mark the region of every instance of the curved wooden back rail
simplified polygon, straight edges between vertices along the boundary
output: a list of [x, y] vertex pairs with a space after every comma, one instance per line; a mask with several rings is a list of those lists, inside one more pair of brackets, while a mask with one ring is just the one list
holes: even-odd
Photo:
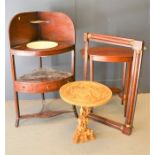
[[119, 37], [114, 36], [106, 35], [91, 33], [85, 33], [84, 36], [85, 48], [84, 71], [84, 77], [86, 80], [87, 76], [87, 72], [88, 54], [89, 42], [92, 41], [97, 41], [108, 44], [121, 46], [126, 47], [132, 48], [134, 52], [133, 57], [133, 59], [131, 71], [131, 77], [129, 87], [129, 91], [127, 105], [127, 111], [125, 121], [125, 123], [119, 123], [109, 119], [98, 116], [92, 113], [89, 117], [92, 118], [92, 119], [105, 124], [112, 127], [120, 130], [125, 134], [130, 135], [132, 132], [133, 123], [135, 110], [137, 97], [137, 92], [139, 80], [139, 77], [141, 65], [143, 50], [143, 41], [139, 41], [137, 40]]
[[14, 16], [10, 24], [9, 31], [10, 41], [11, 47], [16, 45], [20, 45], [29, 42], [39, 40], [49, 40], [63, 42], [68, 42], [71, 44], [75, 44], [75, 31], [74, 26], [72, 21], [68, 16], [63, 13], [59, 12], [23, 12], [25, 13], [20, 13]]
[[[10, 23], [9, 31], [10, 47], [10, 55], [12, 74], [14, 86], [14, 92], [16, 115], [16, 126], [19, 126], [19, 118], [42, 117], [48, 117], [53, 116], [67, 112], [66, 110], [62, 111], [55, 112], [51, 111], [33, 114], [21, 115], [20, 112], [18, 94], [19, 92], [28, 93], [42, 93], [42, 98], [44, 102], [45, 98], [44, 93], [46, 92], [57, 91], [64, 84], [70, 81], [75, 81], [75, 31], [74, 26], [72, 21], [66, 14], [59, 12], [24, 12], [18, 14], [13, 17]], [[41, 68], [43, 67], [42, 60], [42, 56], [48, 56], [65, 53], [66, 52], [71, 52], [71, 72], [70, 74], [62, 72], [57, 72], [54, 70], [45, 70]], [[25, 75], [20, 78], [16, 78], [15, 55], [22, 56], [39, 56], [39, 65], [40, 69], [39, 70], [25, 76]], [[39, 41], [37, 40], [53, 41], [58, 43], [58, 46], [53, 48], [43, 49], [34, 49], [27, 47], [27, 43], [34, 41]], [[77, 114], [75, 106], [72, 107], [77, 117]], [[39, 78], [35, 75], [41, 76], [43, 78]], [[47, 77], [41, 75], [43, 74], [47, 75]]]

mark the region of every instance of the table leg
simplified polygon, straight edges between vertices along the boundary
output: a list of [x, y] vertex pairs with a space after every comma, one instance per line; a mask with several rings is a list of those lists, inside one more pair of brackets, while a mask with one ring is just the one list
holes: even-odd
[[79, 143], [84, 142], [95, 139], [95, 136], [93, 130], [88, 128], [87, 125], [88, 127], [88, 115], [90, 112], [90, 108], [85, 107], [81, 107], [80, 112], [80, 114], [78, 120], [78, 126], [74, 134], [73, 139], [73, 143]]

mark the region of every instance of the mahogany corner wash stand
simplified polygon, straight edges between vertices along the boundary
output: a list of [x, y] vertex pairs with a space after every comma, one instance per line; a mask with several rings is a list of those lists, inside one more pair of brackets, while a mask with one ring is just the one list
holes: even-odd
[[[107, 35], [101, 34], [89, 33], [85, 33], [84, 36], [85, 47], [84, 48], [84, 78], [86, 81], [87, 77], [87, 71], [88, 57], [89, 55], [90, 65], [90, 79], [93, 80], [93, 73], [94, 69], [93, 62], [96, 61], [104, 61], [106, 57], [107, 56], [105, 56], [101, 58], [98, 55], [92, 54], [89, 53], [89, 42], [94, 41], [112, 45], [121, 46], [129, 48], [133, 50], [133, 57], [131, 71], [129, 87], [127, 104], [126, 107], [126, 113], [125, 122], [123, 123], [118, 122], [99, 116], [93, 113], [90, 113], [88, 117], [98, 122], [105, 124], [109, 126], [117, 129], [121, 131], [125, 134], [130, 135], [132, 132], [134, 116], [136, 104], [139, 79], [141, 64], [142, 57], [143, 51], [143, 42], [132, 39], [125, 38]], [[111, 56], [111, 62], [116, 61], [117, 57], [116, 58]]]
[[[16, 15], [12, 20], [10, 24], [9, 30], [10, 48], [10, 56], [12, 73], [14, 90], [14, 94], [16, 115], [16, 127], [18, 127], [20, 119], [39, 117], [43, 118], [46, 117], [50, 117], [69, 112], [72, 111], [64, 110], [56, 111], [46, 110], [45, 112], [44, 108], [38, 113], [29, 114], [21, 115], [20, 110], [19, 104], [18, 93], [38, 93], [42, 94], [42, 98], [43, 104], [45, 101], [45, 97], [44, 93], [49, 92], [57, 91], [64, 84], [70, 81], [75, 81], [75, 33], [74, 26], [70, 18], [66, 15], [62, 13], [58, 12], [26, 12], [22, 13]], [[42, 61], [42, 57], [51, 56], [58, 54], [66, 53], [67, 52], [71, 52], [71, 72], [67, 72], [55, 70], [47, 68], [44, 68]], [[15, 56], [19, 56], [26, 57], [34, 56], [38, 57], [39, 62], [38, 69], [37, 69], [30, 73], [17, 78], [15, 60]], [[73, 104], [73, 110], [77, 118], [76, 107]]]

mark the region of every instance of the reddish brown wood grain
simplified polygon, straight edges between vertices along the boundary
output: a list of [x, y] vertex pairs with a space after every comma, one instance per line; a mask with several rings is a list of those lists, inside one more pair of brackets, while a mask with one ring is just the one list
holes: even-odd
[[[133, 50], [128, 48], [112, 47], [92, 47], [88, 48], [88, 55], [91, 55], [95, 61], [116, 62], [123, 62], [132, 61], [133, 55]], [[82, 55], [84, 55], [84, 49], [81, 50]]]
[[[14, 89], [15, 106], [16, 114], [16, 127], [18, 127], [20, 118], [43, 117], [51, 117], [62, 113], [62, 111], [52, 112], [45, 112], [34, 114], [29, 114], [24, 116], [20, 114], [19, 101], [18, 97], [18, 93], [22, 92], [23, 93], [42, 93], [42, 99], [45, 100], [45, 96], [44, 93], [49, 92], [58, 91], [61, 86], [66, 83], [70, 81], [74, 81], [75, 77], [75, 31], [74, 26], [72, 21], [66, 14], [59, 12], [24, 12], [18, 14], [13, 17], [10, 23], [9, 29], [10, 51], [10, 55], [12, 74]], [[40, 61], [39, 65], [42, 69], [43, 65], [41, 56], [50, 56], [64, 53], [66, 52], [71, 52], [71, 75], [65, 78], [61, 78], [58, 80], [51, 80], [47, 79], [46, 81], [31, 81], [27, 80], [23, 81], [18, 80], [16, 76], [15, 56], [38, 56]], [[54, 41], [58, 42], [58, 46], [54, 48], [51, 48], [43, 50], [37, 50], [31, 49], [26, 46], [30, 42], [35, 41], [38, 40], [43, 40]], [[78, 116], [75, 105], [73, 106], [73, 110], [76, 117]], [[64, 113], [68, 111], [63, 111]]]
[[[123, 63], [124, 68], [123, 71], [122, 83], [122, 87], [121, 91], [119, 95], [120, 96], [122, 101], [120, 102], [125, 105], [124, 110], [124, 116], [126, 116], [126, 104], [128, 97], [128, 93], [129, 87], [128, 82], [129, 84], [130, 77], [127, 78], [126, 75], [130, 76], [131, 68], [126, 70], [126, 63], [129, 64], [133, 63], [132, 62], [133, 56], [133, 49], [130, 48], [124, 47], [101, 46], [102, 47], [89, 47], [89, 42], [92, 41], [108, 43], [109, 45], [110, 41], [110, 37], [112, 40], [111, 40], [113, 44], [117, 45], [119, 41], [119, 45], [121, 40], [123, 40], [123, 44], [125, 39], [126, 42], [129, 39], [119, 38], [117, 41], [116, 37], [105, 35], [100, 35], [94, 34], [90, 33], [92, 34], [88, 34], [87, 39], [85, 35], [84, 37], [85, 43], [85, 48], [81, 50], [82, 55], [85, 57], [84, 72], [84, 76], [86, 79], [86, 69], [87, 59], [90, 58], [90, 80], [93, 80], [94, 78], [94, 61], [116, 63]], [[130, 38], [129, 41], [131, 42]], [[104, 41], [102, 40], [105, 39]]]
[[75, 32], [73, 23], [70, 18], [66, 15], [65, 14], [56, 12], [57, 13], [45, 12], [39, 12], [38, 14], [38, 18], [41, 20], [49, 21], [49, 23], [47, 25], [46, 23], [40, 24], [40, 30], [41, 34], [40, 34], [42, 39], [49, 40], [57, 41], [62, 42], [70, 42], [71, 44], [75, 44]]
[[22, 82], [17, 80], [16, 82], [15, 80], [15, 89], [17, 92], [30, 93], [42, 93], [56, 91], [63, 85], [68, 82], [74, 81], [74, 76], [70, 76], [70, 77], [64, 79], [52, 81], [47, 81], [37, 82], [33, 81], [35, 82], [27, 82], [29, 81]]
[[[125, 38], [114, 36], [106, 35], [91, 33], [86, 33], [84, 34], [84, 38], [85, 46], [83, 51], [82, 49], [82, 52], [84, 56], [84, 79], [87, 79], [87, 70], [88, 58], [90, 58], [90, 79], [93, 80], [93, 61], [114, 62], [122, 62], [127, 63], [127, 70], [125, 65], [124, 67], [124, 71], [123, 76], [122, 86], [124, 90], [124, 84], [126, 84], [126, 94], [125, 98], [122, 94], [122, 100], [126, 99], [125, 100], [125, 110], [124, 108], [126, 119], [125, 117], [125, 122], [124, 124], [110, 120], [94, 114], [90, 114], [90, 118], [94, 120], [112, 127], [118, 129], [122, 131], [122, 133], [129, 135], [132, 133], [133, 123], [135, 111], [137, 95], [138, 84], [139, 82], [139, 77], [141, 65], [143, 50], [143, 41], [139, 41], [132, 39]], [[113, 45], [123, 46], [123, 48], [99, 47], [93, 47], [89, 48], [89, 42], [91, 41], [95, 41]], [[114, 87], [113, 90], [117, 90]], [[127, 49], [126, 47], [130, 48], [131, 49]]]
[[99, 116], [93, 113], [91, 113], [91, 115], [90, 113], [88, 117], [93, 120], [98, 122], [109, 126], [110, 127], [117, 128], [115, 129], [122, 130], [123, 124], [109, 119]]
[[[26, 12], [24, 13], [20, 13], [14, 16], [10, 24], [9, 31], [9, 35], [11, 47], [14, 46], [24, 44], [28, 42], [30, 42], [34, 40], [49, 40], [63, 42], [70, 42], [71, 44], [75, 44], [75, 31], [74, 26], [72, 21], [68, 16], [63, 13], [59, 12]], [[38, 21], [36, 20], [45, 21], [45, 22], [40, 23], [36, 24], [30, 22], [32, 21]]]
[[41, 50], [37, 49], [38, 50], [31, 49], [26, 46], [27, 43], [15, 46], [12, 47], [10, 51], [11, 51], [11, 54], [21, 56], [47, 56], [59, 54], [62, 54], [75, 49], [75, 45], [68, 42], [58, 42], [58, 46], [54, 48], [50, 49]]

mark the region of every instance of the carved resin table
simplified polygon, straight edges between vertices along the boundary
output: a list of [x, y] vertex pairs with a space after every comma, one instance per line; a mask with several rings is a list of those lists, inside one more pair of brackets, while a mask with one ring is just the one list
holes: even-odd
[[88, 116], [92, 107], [98, 106], [106, 103], [111, 98], [112, 94], [111, 90], [106, 86], [102, 84], [96, 82], [88, 81], [77, 81], [75, 82], [71, 82], [64, 85], [60, 88], [60, 95], [62, 99], [66, 102], [70, 104], [76, 105], [81, 107], [80, 110], [80, 115], [78, 119], [78, 126], [74, 134], [73, 139], [73, 143], [77, 143], [84, 142], [94, 139], [95, 139], [95, 135], [92, 129], [90, 129], [86, 126], [88, 126]]

